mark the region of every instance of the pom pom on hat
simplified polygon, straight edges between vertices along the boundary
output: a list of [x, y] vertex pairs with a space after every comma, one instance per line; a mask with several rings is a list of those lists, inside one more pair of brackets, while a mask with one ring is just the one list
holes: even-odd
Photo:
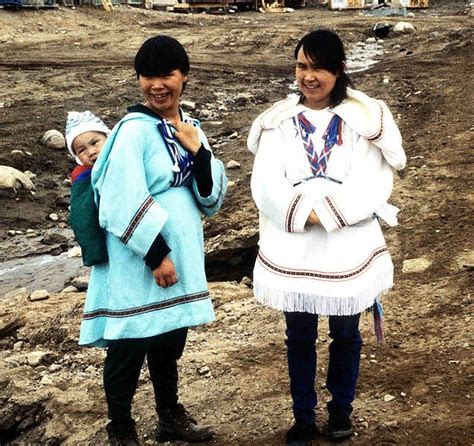
[[82, 163], [74, 152], [72, 145], [75, 138], [80, 135], [87, 132], [94, 131], [104, 133], [107, 137], [110, 133], [110, 129], [105, 125], [103, 121], [87, 110], [83, 112], [77, 112], [73, 111], [68, 113], [65, 133], [67, 148], [78, 164], [82, 165]]

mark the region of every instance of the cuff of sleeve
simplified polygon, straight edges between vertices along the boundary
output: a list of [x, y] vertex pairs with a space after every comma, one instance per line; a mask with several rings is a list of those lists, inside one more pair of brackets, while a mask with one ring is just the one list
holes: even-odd
[[168, 218], [168, 212], [160, 207], [150, 195], [143, 203], [136, 213], [123, 234], [120, 239], [124, 243], [134, 252], [142, 258], [146, 256], [151, 246], [156, 238], [156, 234], [160, 232]]
[[201, 144], [201, 146], [196, 155], [194, 158], [194, 165], [197, 166], [210, 163], [211, 157], [211, 152], [203, 145], [205, 144]]
[[153, 270], [158, 267], [166, 256], [171, 250], [167, 244], [164, 238], [160, 233], [158, 235], [152, 244], [149, 250], [144, 259], [146, 265], [150, 267], [152, 271]]
[[337, 209], [329, 196], [325, 196], [320, 200], [318, 200], [314, 206], [314, 210], [320, 221], [325, 230], [329, 233], [348, 225], [345, 221], [337, 211]]
[[288, 232], [305, 232], [305, 226], [310, 213], [313, 208], [314, 201], [302, 194], [296, 194], [290, 203], [286, 217], [285, 228]]

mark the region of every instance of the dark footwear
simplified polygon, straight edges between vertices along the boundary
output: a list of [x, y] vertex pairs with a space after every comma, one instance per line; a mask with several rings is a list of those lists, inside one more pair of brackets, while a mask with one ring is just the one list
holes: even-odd
[[286, 435], [286, 446], [309, 446], [312, 444], [312, 440], [316, 437], [318, 433], [318, 429], [314, 423], [308, 423], [296, 422], [289, 430]]
[[209, 427], [199, 427], [195, 419], [191, 417], [182, 404], [177, 404], [176, 406], [158, 411], [159, 421], [156, 433], [156, 438], [157, 442], [163, 442], [177, 440], [186, 441], [192, 443], [202, 442], [211, 440], [214, 434]]
[[136, 446], [140, 444], [138, 438], [135, 426], [135, 421], [130, 424], [117, 426], [113, 426], [111, 421], [106, 425], [106, 430], [108, 435], [109, 441], [112, 446]]
[[329, 437], [333, 440], [342, 440], [349, 437], [353, 435], [353, 427], [349, 416], [340, 414], [330, 414], [328, 422], [328, 431]]

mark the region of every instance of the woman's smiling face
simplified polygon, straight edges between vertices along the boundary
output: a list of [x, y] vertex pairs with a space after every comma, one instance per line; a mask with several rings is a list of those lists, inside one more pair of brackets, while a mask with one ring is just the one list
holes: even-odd
[[317, 110], [327, 108], [330, 104], [331, 93], [335, 85], [339, 75], [334, 74], [327, 70], [318, 66], [317, 61], [313, 61], [307, 57], [302, 46], [298, 52], [296, 63], [295, 75], [298, 86], [304, 97], [303, 103], [310, 108]]
[[187, 75], [184, 75], [178, 68], [165, 75], [147, 77], [149, 76], [140, 75], [138, 80], [140, 89], [145, 99], [145, 105], [164, 118], [172, 116], [178, 112], [180, 97], [183, 90], [184, 84], [187, 80]]

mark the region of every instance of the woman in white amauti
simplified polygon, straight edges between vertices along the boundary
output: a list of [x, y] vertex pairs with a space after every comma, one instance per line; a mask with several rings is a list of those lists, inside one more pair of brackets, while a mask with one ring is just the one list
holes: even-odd
[[358, 326], [361, 312], [372, 307], [381, 312], [379, 297], [393, 285], [393, 265], [379, 225], [379, 218], [394, 226], [398, 209], [387, 203], [392, 191], [394, 169], [402, 169], [406, 161], [399, 131], [387, 106], [350, 87], [351, 82], [345, 71], [345, 52], [340, 38], [331, 30], [319, 29], [304, 36], [295, 49], [296, 68], [295, 73], [299, 92], [277, 103], [260, 115], [253, 124], [248, 139], [249, 148], [255, 155], [251, 185], [253, 197], [260, 212], [260, 232], [259, 251], [254, 271], [254, 289], [257, 301], [284, 312], [287, 326], [288, 364], [295, 422], [287, 434], [287, 444], [309, 444], [316, 435], [315, 412], [317, 397], [314, 388], [316, 369], [316, 344], [318, 315], [329, 316], [331, 343], [327, 387], [333, 398], [328, 404], [329, 417], [328, 432], [332, 439], [348, 438], [353, 431], [350, 419], [359, 369], [360, 353], [362, 342]]

